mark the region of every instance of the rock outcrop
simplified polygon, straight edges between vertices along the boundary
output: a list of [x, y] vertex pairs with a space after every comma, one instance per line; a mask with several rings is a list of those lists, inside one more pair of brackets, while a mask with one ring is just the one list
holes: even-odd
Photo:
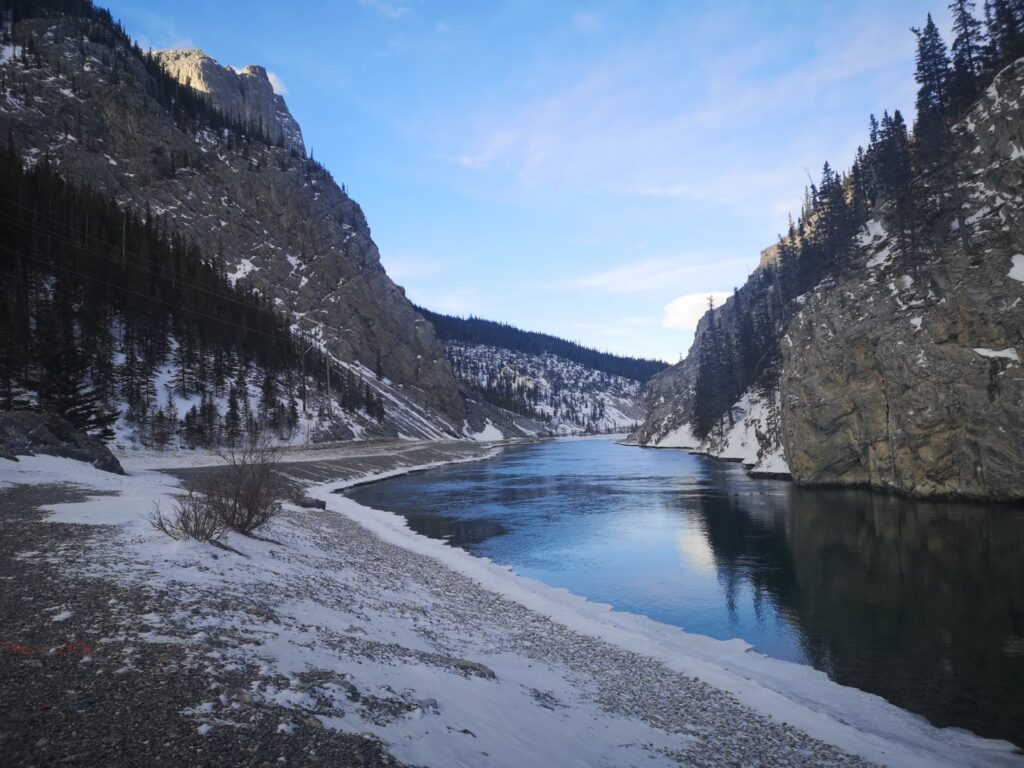
[[[779, 387], [781, 418], [761, 422], [777, 424], [764, 443], [781, 442], [792, 479], [806, 485], [866, 486], [920, 496], [957, 496], [984, 499], [1024, 499], [1024, 256], [1024, 58], [1002, 72], [956, 129], [957, 164], [971, 249], [964, 250], [955, 210], [946, 209], [930, 226], [929, 245], [904, 254], [886, 230], [887, 209], [877, 209], [857, 240], [851, 268], [838, 278], [828, 278], [799, 298], [785, 320]], [[654, 378], [648, 386], [648, 417], [633, 437], [640, 444], [699, 448], [720, 456], [723, 435], [698, 446], [688, 431], [696, 374], [695, 343], [688, 358]], [[728, 303], [715, 310], [718, 324], [731, 322]]]
[[0, 411], [0, 458], [15, 460], [17, 456], [41, 454], [68, 458], [86, 462], [101, 470], [118, 474], [125, 474], [119, 462], [101, 441], [77, 431], [65, 420], [56, 415], [27, 411]]
[[794, 478], [806, 484], [865, 485], [924, 496], [961, 496], [999, 499], [1024, 498], [1024, 277], [1024, 269], [1015, 270], [1024, 257], [1024, 153], [1024, 59], [1002, 73], [959, 127], [960, 167], [972, 252], [964, 252], [954, 219], [941, 222], [948, 234], [937, 250], [901, 256], [881, 222], [872, 221], [861, 239], [866, 266], [813, 291], [791, 322], [782, 347], [784, 362], [781, 382], [784, 444]]
[[325, 350], [381, 391], [386, 403], [386, 432], [426, 438], [461, 436], [466, 414], [458, 387], [431, 325], [420, 316], [384, 271], [362, 210], [323, 168], [301, 153], [301, 133], [261, 68], [250, 67], [238, 73], [195, 51], [163, 53], [159, 59], [173, 76], [205, 90], [215, 106], [225, 113], [281, 133], [282, 145], [175, 120], [154, 96], [156, 86], [141, 56], [109, 30], [99, 35], [88, 22], [58, 16], [18, 22], [17, 38], [33, 37], [38, 55], [32, 62], [6, 61], [3, 66], [8, 92], [0, 101], [0, 135], [11, 136], [28, 164], [46, 159], [71, 181], [95, 187], [164, 228], [197, 243], [207, 257], [220, 259], [228, 276], [258, 291], [320, 342]]
[[208, 95], [223, 113], [266, 133], [272, 141], [283, 143], [285, 147], [304, 153], [305, 147], [300, 127], [288, 109], [282, 95], [276, 93], [266, 69], [257, 65], [250, 65], [238, 70], [228, 66], [223, 66], [199, 49], [179, 49], [154, 52], [161, 65], [178, 81]]

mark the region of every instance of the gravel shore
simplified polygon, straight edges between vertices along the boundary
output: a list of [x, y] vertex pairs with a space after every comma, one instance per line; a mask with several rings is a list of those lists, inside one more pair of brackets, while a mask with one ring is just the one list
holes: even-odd
[[[476, 765], [864, 766], [869, 763], [741, 705], [733, 696], [651, 658], [577, 631], [496, 593], [429, 556], [390, 543], [339, 511], [288, 507], [259, 540], [232, 537], [234, 553], [195, 543], [171, 543], [139, 525], [84, 525], [50, 521], [39, 507], [97, 497], [97, 490], [53, 485], [0, 486], [0, 680], [0, 749], [5, 765]], [[352, 450], [288, 463], [280, 469], [297, 488], [487, 455], [484, 447], [460, 443]], [[187, 484], [209, 470], [195, 467], [172, 471]]]

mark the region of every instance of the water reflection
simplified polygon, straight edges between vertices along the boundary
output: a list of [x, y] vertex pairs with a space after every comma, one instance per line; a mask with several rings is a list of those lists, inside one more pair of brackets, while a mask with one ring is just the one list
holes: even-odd
[[1019, 690], [1024, 678], [1024, 517], [1018, 510], [907, 500], [859, 491], [819, 491], [789, 488], [783, 504], [778, 496], [753, 496], [723, 493], [685, 494], [684, 508], [695, 516], [711, 547], [728, 611], [735, 612], [736, 592], [745, 584], [754, 590], [756, 604], [767, 596], [798, 629], [807, 661], [837, 681], [872, 691], [941, 725], [963, 725], [1024, 744], [1024, 711]]
[[667, 451], [642, 451], [591, 441], [561, 443], [512, 451], [493, 461], [399, 478], [352, 491], [359, 502], [405, 514], [414, 529], [510, 565], [521, 573], [619, 607], [719, 638], [742, 637], [765, 653], [814, 665], [839, 682], [874, 692], [939, 724], [959, 726], [1024, 745], [1024, 515], [1020, 510], [951, 503], [931, 503], [855, 491], [798, 489], [787, 483], [751, 480], [738, 467]]

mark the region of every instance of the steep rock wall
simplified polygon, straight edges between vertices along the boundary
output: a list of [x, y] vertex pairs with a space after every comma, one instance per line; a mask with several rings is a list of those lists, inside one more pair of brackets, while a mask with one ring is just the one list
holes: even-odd
[[[859, 236], [852, 268], [837, 280], [828, 279], [797, 300], [785, 326], [779, 387], [781, 419], [767, 442], [781, 442], [793, 480], [804, 485], [861, 485], [921, 496], [961, 496], [985, 499], [1024, 499], [1024, 197], [1024, 63], [1023, 59], [1002, 72], [955, 131], [965, 219], [970, 230], [971, 253], [964, 252], [954, 211], [947, 208], [931, 225], [938, 245], [903, 254], [886, 229], [886, 210], [879, 210]], [[699, 448], [718, 456], [721, 436], [698, 446], [689, 431], [695, 375], [696, 340], [688, 358], [654, 378], [648, 386], [647, 419], [633, 437], [638, 444]], [[728, 302], [719, 312], [718, 323], [729, 322]], [[758, 426], [743, 423], [745, 433]]]
[[959, 175], [963, 182], [972, 253], [965, 253], [952, 215], [939, 222], [949, 234], [936, 250], [901, 255], [880, 221], [872, 221], [860, 241], [867, 263], [836, 282], [819, 285], [792, 320], [783, 344], [784, 367], [782, 377], [783, 439], [794, 479], [807, 484], [867, 485], [918, 495], [959, 495], [983, 498], [1023, 498], [1024, 482], [1024, 275], [1014, 271], [1024, 255], [1024, 178], [1024, 61], [1004, 71], [959, 127]]
[[[298, 152], [299, 130], [280, 147], [205, 130], [183, 131], [152, 95], [153, 84], [139, 57], [125, 45], [91, 41], [89, 24], [60, 17], [19, 22], [16, 36], [33, 35], [40, 57], [27, 65], [13, 58], [2, 63], [8, 91], [0, 100], [0, 135], [11, 136], [29, 164], [47, 158], [70, 180], [97, 187], [140, 214], [149, 210], [161, 225], [196, 242], [207, 256], [220, 259], [230, 277], [252, 286], [310, 330], [336, 359], [357, 365], [366, 376], [381, 373], [391, 414], [408, 412], [411, 416], [391, 429], [405, 435], [427, 437], [462, 434], [465, 416], [461, 394], [431, 326], [419, 315], [384, 270], [361, 208], [321, 169]], [[275, 108], [279, 131], [292, 124], [283, 100], [273, 94], [264, 72], [251, 68], [243, 75], [221, 67], [207, 57], [192, 53], [178, 57], [177, 76], [203, 83], [216, 105], [243, 118], [249, 109]], [[244, 83], [249, 97], [228, 98], [223, 83]]]

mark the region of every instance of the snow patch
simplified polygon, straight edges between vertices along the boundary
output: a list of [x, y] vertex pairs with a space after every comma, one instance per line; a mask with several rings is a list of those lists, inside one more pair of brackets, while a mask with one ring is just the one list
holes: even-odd
[[700, 441], [693, 436], [692, 431], [689, 424], [684, 424], [670, 432], [654, 444], [657, 448], [697, 448]]
[[997, 350], [986, 348], [973, 348], [978, 355], [989, 358], [999, 358], [1008, 359], [1019, 363], [1020, 359], [1017, 351], [1013, 348], [1009, 348], [1001, 350]]
[[1017, 254], [1011, 257], [1012, 266], [1007, 276], [1018, 281], [1024, 282], [1024, 254]]

